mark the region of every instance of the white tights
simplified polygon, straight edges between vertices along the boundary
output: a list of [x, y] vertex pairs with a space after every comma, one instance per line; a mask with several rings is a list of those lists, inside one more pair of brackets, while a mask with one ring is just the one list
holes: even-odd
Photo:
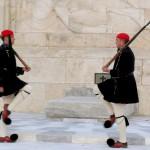
[[[6, 96], [3, 97], [3, 104], [6, 105], [4, 104], [9, 104], [8, 109], [8, 110], [13, 111], [14, 111], [15, 107], [29, 96], [31, 92], [31, 86], [29, 85], [24, 86], [21, 90], [20, 90], [16, 96], [14, 95], [16, 94], [13, 94]], [[8, 136], [7, 130], [7, 126], [6, 125], [3, 121], [2, 117], [1, 116], [0, 123], [0, 137], [3, 137]]]
[[124, 117], [118, 118], [116, 117], [124, 116], [124, 113], [126, 112], [124, 112], [126, 104], [123, 104], [111, 103], [104, 100], [104, 103], [109, 114], [110, 115], [111, 115], [115, 114], [117, 126], [118, 126], [119, 136], [119, 141], [123, 143], [126, 143], [127, 142], [126, 131], [127, 126], [126, 128], [125, 118]]

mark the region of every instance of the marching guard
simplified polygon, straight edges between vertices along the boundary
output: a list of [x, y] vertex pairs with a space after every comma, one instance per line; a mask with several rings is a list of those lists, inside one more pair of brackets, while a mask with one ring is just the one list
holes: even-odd
[[14, 142], [18, 139], [18, 135], [16, 134], [8, 135], [7, 130], [7, 125], [11, 125], [11, 121], [10, 117], [11, 111], [14, 111], [14, 108], [24, 99], [31, 93], [31, 87], [25, 82], [19, 79], [18, 76], [24, 74], [24, 72], [28, 72], [30, 71], [30, 67], [18, 67], [16, 64], [16, 55], [14, 54], [17, 54], [13, 48], [12, 49], [12, 44], [13, 46], [15, 40], [14, 36], [14, 32], [11, 30], [5, 30], [1, 32], [1, 38], [3, 42], [3, 43], [0, 47], [0, 97], [2, 97], [3, 103], [3, 110], [0, 115], [1, 119], [0, 120], [0, 142]]
[[[111, 77], [111, 79], [109, 79], [102, 83], [98, 84], [98, 87], [104, 97], [104, 102], [110, 116], [109, 120], [106, 120], [104, 124], [105, 128], [110, 128], [116, 122], [118, 127], [119, 135], [119, 140], [116, 142], [112, 139], [107, 140], [107, 143], [110, 147], [115, 148], [127, 148], [128, 146], [126, 133], [126, 129], [129, 124], [127, 117], [125, 115], [125, 108], [126, 104], [129, 104], [138, 103], [139, 101], [136, 83], [134, 75], [134, 73], [135, 57], [130, 47], [126, 47], [120, 54], [120, 56], [115, 59], [115, 63], [114, 64], [113, 69], [109, 69], [107, 66], [103, 66], [102, 70], [105, 72], [110, 73]], [[119, 33], [116, 37], [116, 44], [118, 51], [118, 52], [125, 46], [128, 41], [129, 43], [129, 35], [125, 33]]]

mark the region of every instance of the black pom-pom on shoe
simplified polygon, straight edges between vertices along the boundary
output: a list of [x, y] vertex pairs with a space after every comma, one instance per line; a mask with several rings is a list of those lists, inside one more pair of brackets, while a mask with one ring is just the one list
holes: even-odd
[[10, 138], [12, 142], [16, 142], [18, 138], [18, 135], [16, 134], [12, 134], [10, 137]]
[[107, 128], [113, 127], [112, 126], [112, 122], [110, 120], [106, 120], [104, 123], [104, 127]]
[[10, 118], [6, 118], [8, 119], [3, 120], [6, 125], [10, 125], [12, 122]]
[[115, 143], [114, 139], [111, 139], [111, 138], [107, 140], [107, 144], [109, 147], [113, 147]]

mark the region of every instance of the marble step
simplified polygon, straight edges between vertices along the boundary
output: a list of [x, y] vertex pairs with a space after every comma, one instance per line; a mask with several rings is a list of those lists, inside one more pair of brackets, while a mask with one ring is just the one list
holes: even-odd
[[[118, 135], [116, 123], [112, 128], [106, 130], [103, 126], [103, 122], [99, 121], [96, 119], [74, 119], [66, 118], [62, 120], [56, 119], [48, 119], [43, 115], [45, 114], [23, 114], [13, 113], [11, 116], [13, 123], [9, 128], [9, 132], [13, 133], [17, 133], [19, 134], [19, 138], [18, 143], [27, 142], [35, 142], [56, 143], [81, 144], [105, 144], [106, 146], [106, 142], [107, 138], [111, 137], [117, 139]], [[127, 130], [127, 134], [129, 143], [131, 145], [150, 145], [150, 118], [148, 117], [133, 117], [129, 118], [130, 125]]]
[[[45, 133], [38, 134], [36, 137], [37, 141], [42, 142], [59, 143], [64, 143], [81, 144], [106, 144], [106, 142], [108, 138], [113, 138], [116, 142], [118, 139], [117, 135], [117, 130], [115, 130], [116, 132], [108, 132], [103, 129], [104, 130], [99, 130], [92, 132], [84, 132], [76, 133], [72, 131], [49, 131]], [[148, 140], [138, 134], [134, 133], [128, 133], [127, 140], [128, 138], [128, 144], [131, 145], [150, 145], [149, 140], [148, 138]]]
[[[82, 96], [67, 96], [61, 99], [51, 100], [48, 103], [45, 111], [48, 118], [84, 118], [95, 119], [99, 119], [108, 117], [108, 116], [107, 112], [103, 103], [103, 100], [95, 96], [88, 96], [90, 97]], [[137, 106], [135, 105], [127, 105], [126, 108], [126, 115], [130, 116], [137, 112]]]

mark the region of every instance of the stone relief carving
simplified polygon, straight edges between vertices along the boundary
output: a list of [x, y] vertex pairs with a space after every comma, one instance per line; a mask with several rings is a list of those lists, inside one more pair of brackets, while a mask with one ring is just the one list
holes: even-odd
[[32, 0], [12, 0], [11, 3], [11, 19], [13, 27], [18, 31], [31, 32], [29, 31], [36, 32], [68, 33], [72, 32], [81, 33], [108, 33], [124, 31], [133, 32], [137, 31], [144, 23], [144, 10], [142, 9], [135, 8], [135, 6], [128, 1], [124, 0], [116, 0], [119, 2], [113, 5], [113, 1], [109, 0], [104, 1], [90, 0]]

